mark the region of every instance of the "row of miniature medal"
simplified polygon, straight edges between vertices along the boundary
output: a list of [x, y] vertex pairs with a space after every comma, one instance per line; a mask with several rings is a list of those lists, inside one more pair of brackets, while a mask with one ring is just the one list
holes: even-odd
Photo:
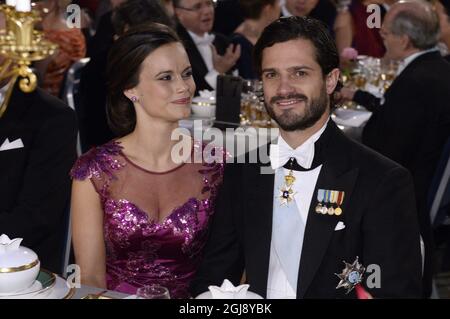
[[317, 195], [317, 199], [319, 203], [317, 205], [315, 209], [316, 213], [323, 214], [334, 215], [338, 216], [342, 214], [342, 210], [340, 206], [342, 205], [344, 198], [345, 192], [343, 191], [327, 190], [323, 189], [319, 189]]

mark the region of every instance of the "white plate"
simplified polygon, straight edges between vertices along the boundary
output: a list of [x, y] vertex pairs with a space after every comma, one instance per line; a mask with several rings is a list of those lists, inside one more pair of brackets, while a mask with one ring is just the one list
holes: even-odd
[[15, 296], [20, 297], [28, 298], [27, 296], [33, 295], [43, 290], [43, 287], [41, 283], [37, 279], [29, 288], [23, 289], [19, 291], [17, 291], [13, 293], [0, 293], [0, 298], [4, 298], [8, 299], [10, 298], [14, 298]]
[[[195, 299], [213, 299], [210, 291], [207, 291], [197, 296]], [[245, 300], [246, 299], [262, 299], [264, 298], [255, 293], [248, 291], [247, 292]]]
[[56, 281], [55, 286], [51, 289], [49, 294], [45, 296], [36, 295], [34, 299], [71, 299], [75, 292], [75, 288], [71, 288], [67, 286], [66, 280], [59, 276], [56, 276]]
[[56, 281], [56, 275], [44, 269], [41, 269], [34, 283], [28, 288], [18, 291], [11, 293], [1, 293], [0, 296], [1, 299], [29, 299], [34, 298], [38, 295], [43, 298], [49, 294], [51, 290], [55, 285]]
[[16, 293], [12, 294], [1, 294], [0, 299], [70, 299], [73, 295], [75, 291], [74, 288], [69, 288], [67, 285], [65, 280], [57, 275], [49, 272], [48, 272], [53, 278], [54, 276], [54, 281], [50, 284], [43, 287], [42, 283], [37, 280], [35, 282], [31, 287]]

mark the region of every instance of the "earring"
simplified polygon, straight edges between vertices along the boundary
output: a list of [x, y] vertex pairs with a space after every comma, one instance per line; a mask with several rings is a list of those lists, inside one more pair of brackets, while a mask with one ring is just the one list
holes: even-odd
[[137, 102], [138, 100], [139, 99], [135, 96], [132, 96], [131, 99], [132, 102]]

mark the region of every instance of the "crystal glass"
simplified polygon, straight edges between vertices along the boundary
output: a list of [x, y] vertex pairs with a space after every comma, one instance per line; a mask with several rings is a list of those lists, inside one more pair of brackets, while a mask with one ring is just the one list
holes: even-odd
[[241, 97], [241, 112], [240, 117], [242, 126], [267, 127], [272, 127], [272, 121], [267, 112], [264, 105], [264, 98], [262, 82], [258, 80], [246, 80], [243, 84], [242, 92]]
[[154, 285], [146, 285], [142, 287], [137, 289], [136, 295], [137, 295], [139, 299], [170, 299], [170, 295], [168, 290], [166, 287], [156, 284], [152, 284]]

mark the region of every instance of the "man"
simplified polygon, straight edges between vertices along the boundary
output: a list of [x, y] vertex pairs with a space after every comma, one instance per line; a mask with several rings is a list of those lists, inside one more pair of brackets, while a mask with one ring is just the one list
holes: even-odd
[[[21, 92], [17, 82], [14, 86], [8, 106], [0, 121], [0, 234], [5, 234], [12, 238], [23, 238], [22, 245], [30, 248], [36, 252], [41, 262], [41, 267], [56, 273], [62, 273], [64, 247], [67, 231], [70, 194], [70, 182], [69, 171], [76, 159], [76, 145], [77, 137], [76, 118], [73, 110], [59, 100], [38, 89], [30, 93]], [[0, 102], [4, 100], [6, 91], [11, 87], [2, 83]], [[0, 57], [0, 65], [4, 64], [4, 59]]]
[[356, 298], [355, 290], [336, 289], [339, 283], [346, 284], [337, 276], [345, 267], [343, 260], [350, 264], [358, 260], [365, 267], [380, 269], [376, 275], [379, 285], [363, 280], [369, 293], [375, 297], [419, 297], [421, 293], [421, 263], [419, 235], [412, 182], [409, 173], [399, 165], [347, 138], [330, 119], [331, 105], [330, 98], [339, 80], [339, 58], [333, 39], [321, 23], [311, 18], [292, 17], [279, 19], [267, 27], [255, 46], [255, 63], [262, 78], [267, 111], [281, 127], [277, 145], [272, 145], [270, 151], [270, 164], [276, 174], [266, 174], [267, 168], [263, 163], [227, 164], [223, 184], [217, 203], [203, 262], [192, 285], [193, 295], [206, 291], [211, 284], [220, 285], [225, 278], [238, 285], [244, 269], [250, 290], [266, 298]]
[[439, 20], [431, 5], [425, 2], [411, 0], [397, 3], [391, 6], [382, 25], [381, 32], [386, 48], [386, 57], [400, 61], [398, 75], [384, 95], [383, 99], [378, 99], [364, 91], [343, 90], [343, 95], [366, 107], [374, 113], [363, 130], [363, 143], [407, 168], [412, 174], [414, 181], [421, 231], [426, 247], [425, 279], [426, 296], [431, 292], [431, 260], [432, 252], [428, 194], [433, 177], [444, 146], [450, 135], [450, 64], [443, 59], [436, 47], [439, 36]]
[[232, 44], [228, 45], [229, 42], [223, 35], [210, 33], [212, 29], [214, 21], [214, 4], [213, 0], [174, 0], [173, 3], [175, 15], [179, 22], [177, 29], [178, 35], [183, 41], [192, 66], [194, 80], [196, 84], [196, 94], [202, 90], [216, 90], [217, 76], [228, 72], [232, 69], [240, 55], [240, 45], [236, 46]]

